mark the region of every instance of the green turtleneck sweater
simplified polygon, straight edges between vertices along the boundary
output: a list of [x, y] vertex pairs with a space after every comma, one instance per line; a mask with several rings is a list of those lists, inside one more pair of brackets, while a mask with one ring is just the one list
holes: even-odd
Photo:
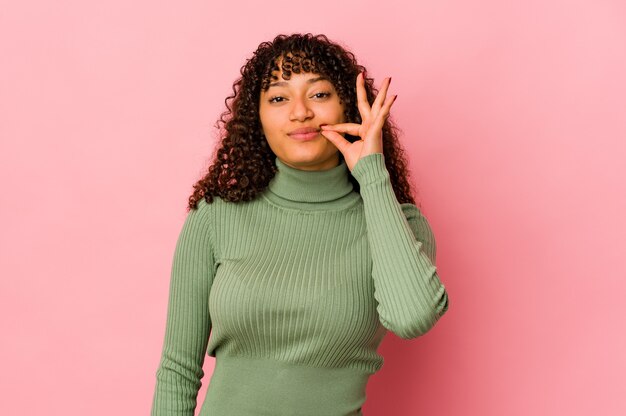
[[[381, 152], [361, 157], [351, 173], [343, 159], [337, 167], [322, 171], [304, 171], [289, 166], [276, 158], [277, 172], [267, 188], [253, 202], [231, 203], [216, 197], [211, 205], [201, 199], [197, 209], [189, 212], [177, 241], [172, 265], [166, 326], [161, 361], [156, 373], [156, 385], [152, 405], [152, 416], [180, 415], [193, 416], [206, 354], [217, 359], [200, 416], [330, 416], [361, 415], [368, 378], [382, 367], [383, 359], [376, 351], [388, 329], [406, 340], [425, 334], [448, 309], [448, 296], [435, 268], [435, 242], [429, 223], [414, 204], [398, 204]], [[353, 189], [349, 174], [359, 182], [360, 194]]]

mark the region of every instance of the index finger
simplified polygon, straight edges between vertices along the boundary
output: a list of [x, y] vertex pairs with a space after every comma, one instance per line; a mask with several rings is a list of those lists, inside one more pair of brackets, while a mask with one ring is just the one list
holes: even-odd
[[359, 136], [359, 130], [362, 125], [355, 123], [339, 123], [341, 124], [327, 125], [322, 126], [322, 130], [328, 130], [347, 133], [354, 136]]

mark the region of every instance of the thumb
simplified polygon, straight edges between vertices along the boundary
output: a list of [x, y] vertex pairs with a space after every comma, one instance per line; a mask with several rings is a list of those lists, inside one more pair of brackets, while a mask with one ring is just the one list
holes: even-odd
[[340, 134], [334, 131], [326, 130], [320, 132], [321, 134], [334, 144], [340, 152], [344, 155], [351, 143], [347, 140]]

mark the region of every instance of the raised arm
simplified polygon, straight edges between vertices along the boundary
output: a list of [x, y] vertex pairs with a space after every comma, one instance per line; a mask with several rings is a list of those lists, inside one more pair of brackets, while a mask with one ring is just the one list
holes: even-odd
[[208, 305], [211, 284], [215, 273], [213, 256], [211, 207], [202, 199], [198, 205], [198, 209], [189, 212], [178, 238], [172, 264], [166, 327], [161, 359], [156, 374], [156, 385], [153, 398], [151, 416], [193, 416], [197, 401], [197, 394], [202, 384], [201, 380], [204, 375], [203, 366], [211, 324]]
[[437, 274], [435, 263], [436, 246], [432, 231], [426, 219], [414, 204], [399, 204], [395, 196], [382, 153], [373, 153], [359, 159], [351, 173], [359, 182], [361, 196], [364, 202], [364, 208], [368, 237], [373, 263], [372, 275], [375, 289], [374, 296], [378, 303], [377, 309], [382, 325], [402, 338], [409, 339], [424, 335], [448, 309], [448, 294]]

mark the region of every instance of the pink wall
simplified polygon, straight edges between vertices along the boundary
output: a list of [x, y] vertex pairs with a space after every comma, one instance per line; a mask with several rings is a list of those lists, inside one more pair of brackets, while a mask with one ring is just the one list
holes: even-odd
[[[0, 352], [2, 358], [0, 415], [137, 415], [149, 412], [163, 337], [171, 258], [192, 184], [204, 167], [214, 142], [214, 124], [242, 64], [260, 42], [280, 32], [320, 32], [351, 47], [377, 80], [393, 76], [390, 94], [399, 94], [392, 113], [402, 128], [422, 206], [438, 239], [438, 269], [451, 297], [451, 310], [427, 336], [408, 342], [389, 334], [382, 346], [386, 366], [370, 380], [365, 415], [626, 415], [625, 267], [620, 256], [624, 249], [626, 102], [626, 7], [622, 1], [425, 1], [408, 8], [408, 2], [321, 1], [299, 6], [295, 3], [228, 2], [215, 6], [209, 2], [39, 1], [4, 2], [0, 16], [0, 151], [1, 209]], [[205, 380], [199, 398], [202, 403], [214, 361], [206, 359]]]

